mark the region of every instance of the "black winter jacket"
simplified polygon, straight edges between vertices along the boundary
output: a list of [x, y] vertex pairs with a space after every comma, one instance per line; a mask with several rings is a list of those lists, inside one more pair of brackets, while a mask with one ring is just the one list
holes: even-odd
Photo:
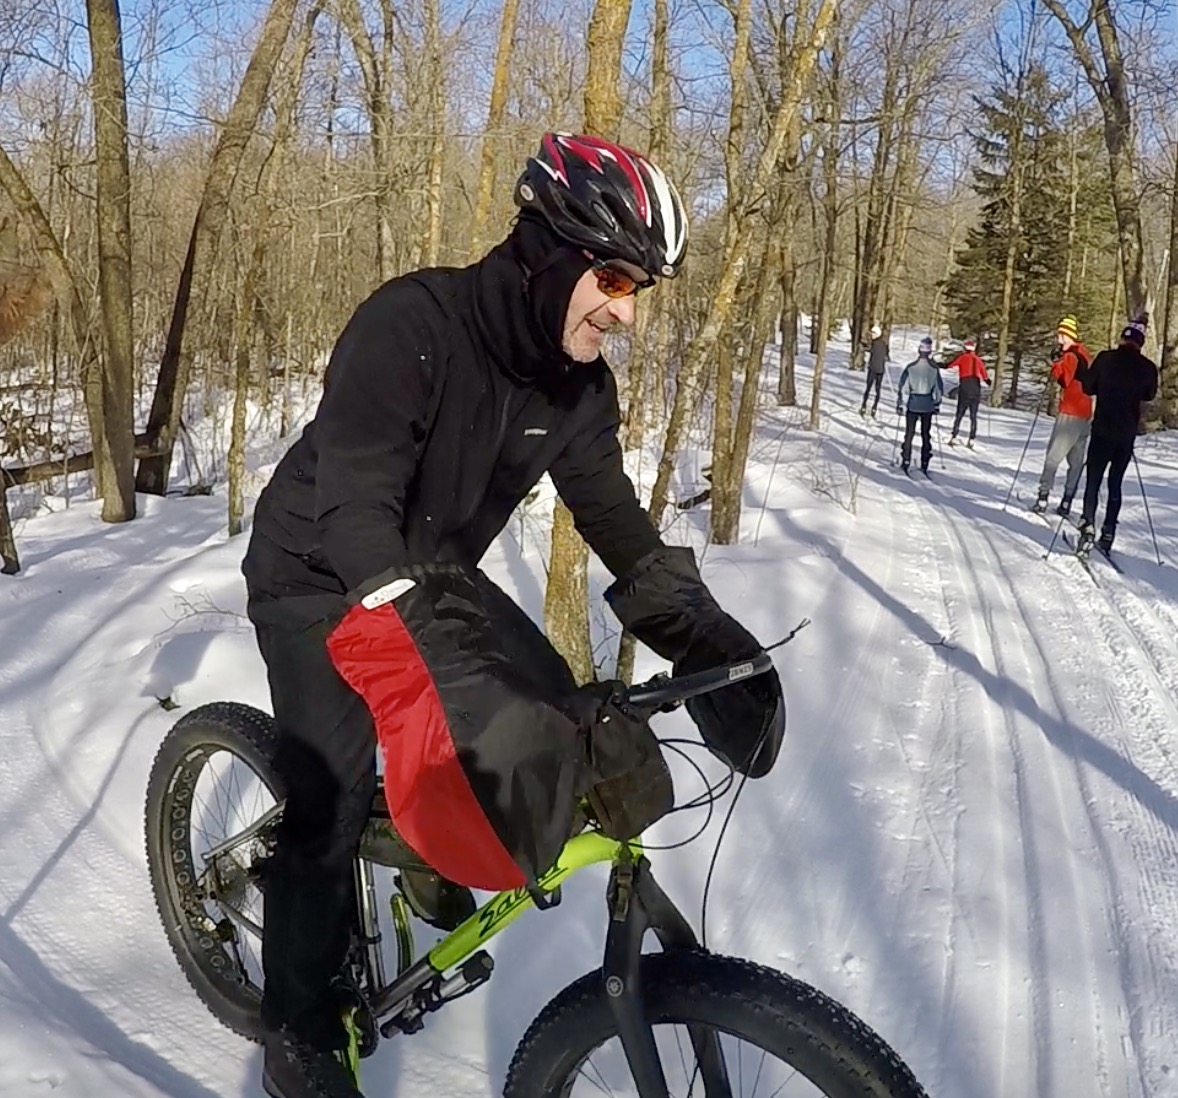
[[577, 365], [559, 355], [540, 373], [530, 347], [513, 347], [506, 310], [523, 307], [520, 273], [502, 247], [471, 268], [422, 271], [386, 283], [358, 308], [333, 349], [317, 414], [279, 464], [255, 509], [255, 538], [245, 572], [254, 590], [273, 597], [312, 589], [344, 592], [398, 564], [429, 562], [476, 565], [516, 508], [547, 470], [583, 537], [616, 576], [662, 544], [623, 470], [615, 379], [605, 361]]
[[1134, 348], [1121, 346], [1101, 351], [1089, 364], [1081, 362], [1075, 375], [1086, 394], [1097, 397], [1092, 427], [1092, 435], [1123, 441], [1130, 441], [1138, 433], [1141, 405], [1156, 397], [1159, 371], [1152, 361]]
[[872, 374], [885, 374], [889, 352], [887, 342], [881, 337], [877, 337], [870, 343], [867, 371]]

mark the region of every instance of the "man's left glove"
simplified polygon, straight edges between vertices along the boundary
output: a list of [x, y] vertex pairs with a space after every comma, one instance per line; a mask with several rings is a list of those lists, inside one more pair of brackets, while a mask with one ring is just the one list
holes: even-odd
[[[757, 639], [718, 604], [701, 579], [691, 549], [663, 546], [647, 555], [627, 574], [606, 590], [605, 597], [624, 626], [659, 655], [671, 661], [676, 676], [752, 658], [764, 649]], [[685, 705], [710, 750], [737, 770], [756, 778], [768, 773], [776, 759], [784, 736], [785, 708], [780, 680], [775, 670], [770, 671], [688, 700]]]

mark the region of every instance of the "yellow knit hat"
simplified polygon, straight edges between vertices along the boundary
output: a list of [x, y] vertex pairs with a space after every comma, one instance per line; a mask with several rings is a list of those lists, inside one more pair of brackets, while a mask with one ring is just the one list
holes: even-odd
[[1057, 328], [1057, 333], [1073, 340], [1078, 340], [1078, 324], [1074, 315], [1069, 315], [1062, 318]]

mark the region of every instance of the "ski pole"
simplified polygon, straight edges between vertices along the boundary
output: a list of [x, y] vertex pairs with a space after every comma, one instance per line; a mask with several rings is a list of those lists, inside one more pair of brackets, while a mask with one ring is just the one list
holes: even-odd
[[940, 469], [944, 471], [943, 447], [943, 443], [939, 417], [939, 408], [933, 413], [933, 417], [936, 429], [937, 447], [937, 453]]
[[[901, 422], [899, 413], [897, 413], [895, 431], [893, 437], [892, 455], [890, 464], [894, 467], [897, 463], [897, 450], [899, 443]], [[885, 364], [885, 370], [884, 375], [888, 382], [889, 390], [894, 393], [897, 403], [899, 402], [899, 394], [888, 370]]]
[[1042, 391], [1036, 406], [1036, 410], [1017, 466], [1006, 497], [1001, 508], [1005, 510], [1008, 504], [1022, 467], [1030, 441], [1035, 429], [1044, 398], [1048, 392], [1049, 378]]
[[1044, 560], [1048, 559], [1059, 536], [1062, 530], [1062, 526], [1066, 520], [1066, 516], [1061, 516], [1047, 550], [1042, 559]]
[[1136, 472], [1147, 516], [1149, 526], [1155, 550], [1155, 554], [1159, 567], [1162, 563], [1162, 561], [1154, 528], [1142, 477], [1140, 471], [1139, 463], [1135, 452], [1132, 454]]

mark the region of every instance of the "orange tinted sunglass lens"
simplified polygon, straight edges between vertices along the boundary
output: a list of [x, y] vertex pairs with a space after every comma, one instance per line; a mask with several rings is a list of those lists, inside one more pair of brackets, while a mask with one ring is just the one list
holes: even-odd
[[619, 298], [627, 296], [636, 292], [638, 285], [634, 278], [615, 268], [604, 266], [596, 269], [596, 278], [600, 291], [611, 298]]

